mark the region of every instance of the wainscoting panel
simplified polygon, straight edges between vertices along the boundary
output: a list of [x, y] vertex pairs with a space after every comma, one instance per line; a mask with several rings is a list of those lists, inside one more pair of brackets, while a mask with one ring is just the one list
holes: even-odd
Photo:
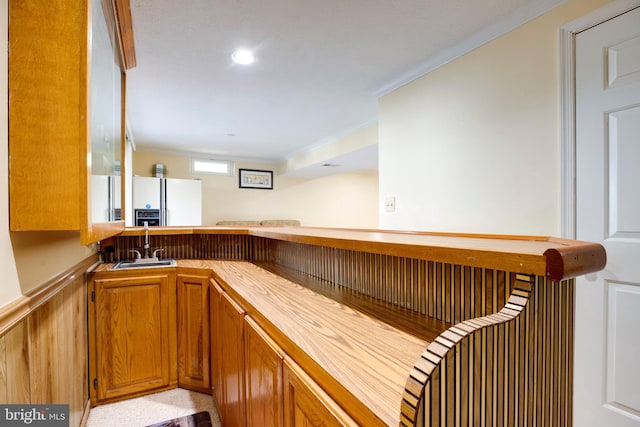
[[[98, 259], [92, 256], [42, 287], [33, 296], [25, 295], [15, 304], [21, 307], [12, 311], [11, 307], [3, 311], [2, 323], [13, 325], [0, 336], [0, 402], [20, 404], [70, 404], [70, 426], [80, 426], [88, 401], [87, 324], [86, 311], [87, 305], [85, 275], [86, 269]], [[37, 307], [25, 313], [23, 307]], [[9, 319], [12, 313], [20, 318]]]
[[15, 403], [28, 402], [30, 394], [29, 369], [28, 337], [27, 322], [21, 322], [0, 338], [0, 368], [4, 374], [0, 379], [0, 397], [4, 403]]

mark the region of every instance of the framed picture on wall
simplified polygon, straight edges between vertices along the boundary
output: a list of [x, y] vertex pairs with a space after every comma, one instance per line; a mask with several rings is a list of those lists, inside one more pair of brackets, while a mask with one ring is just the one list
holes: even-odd
[[264, 170], [239, 169], [239, 187], [242, 188], [265, 189], [273, 189], [273, 172]]

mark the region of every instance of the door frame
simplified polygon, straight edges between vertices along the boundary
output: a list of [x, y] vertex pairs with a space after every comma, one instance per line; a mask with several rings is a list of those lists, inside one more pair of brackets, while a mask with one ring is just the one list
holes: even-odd
[[561, 171], [560, 230], [563, 237], [576, 239], [576, 145], [575, 128], [576, 124], [575, 103], [576, 92], [575, 87], [575, 40], [576, 34], [629, 11], [640, 6], [640, 0], [617, 0], [610, 3], [560, 27], [559, 34], [560, 95], [561, 157]]

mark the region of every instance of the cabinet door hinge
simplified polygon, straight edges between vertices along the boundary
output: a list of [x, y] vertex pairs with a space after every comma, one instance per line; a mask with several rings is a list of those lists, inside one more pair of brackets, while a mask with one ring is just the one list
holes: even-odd
[[95, 290], [92, 290], [91, 293], [91, 302], [95, 302]]
[[93, 382], [93, 386], [94, 390], [97, 390], [98, 382], [97, 378], [94, 378]]

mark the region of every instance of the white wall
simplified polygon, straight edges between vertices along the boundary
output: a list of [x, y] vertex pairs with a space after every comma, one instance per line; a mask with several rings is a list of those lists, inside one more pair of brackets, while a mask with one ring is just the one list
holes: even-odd
[[379, 108], [380, 203], [388, 196], [396, 196], [396, 213], [380, 211], [380, 228], [465, 232], [558, 235], [560, 230], [560, 161], [558, 32], [560, 26], [608, 2], [604, 0], [570, 0], [565, 4], [420, 78], [380, 99]]
[[133, 153], [133, 173], [142, 176], [151, 176], [154, 163], [165, 163], [168, 178], [193, 178], [202, 180], [203, 196], [203, 225], [210, 226], [221, 220], [298, 219], [304, 226], [316, 226], [362, 228], [378, 228], [378, 175], [374, 173], [346, 173], [322, 178], [310, 179], [281, 176], [274, 172], [274, 190], [238, 189], [237, 168], [250, 168], [264, 170], [274, 170], [273, 165], [241, 163], [236, 163], [236, 172], [235, 176], [192, 175], [190, 171], [190, 157], [150, 151], [144, 151], [140, 149]]

